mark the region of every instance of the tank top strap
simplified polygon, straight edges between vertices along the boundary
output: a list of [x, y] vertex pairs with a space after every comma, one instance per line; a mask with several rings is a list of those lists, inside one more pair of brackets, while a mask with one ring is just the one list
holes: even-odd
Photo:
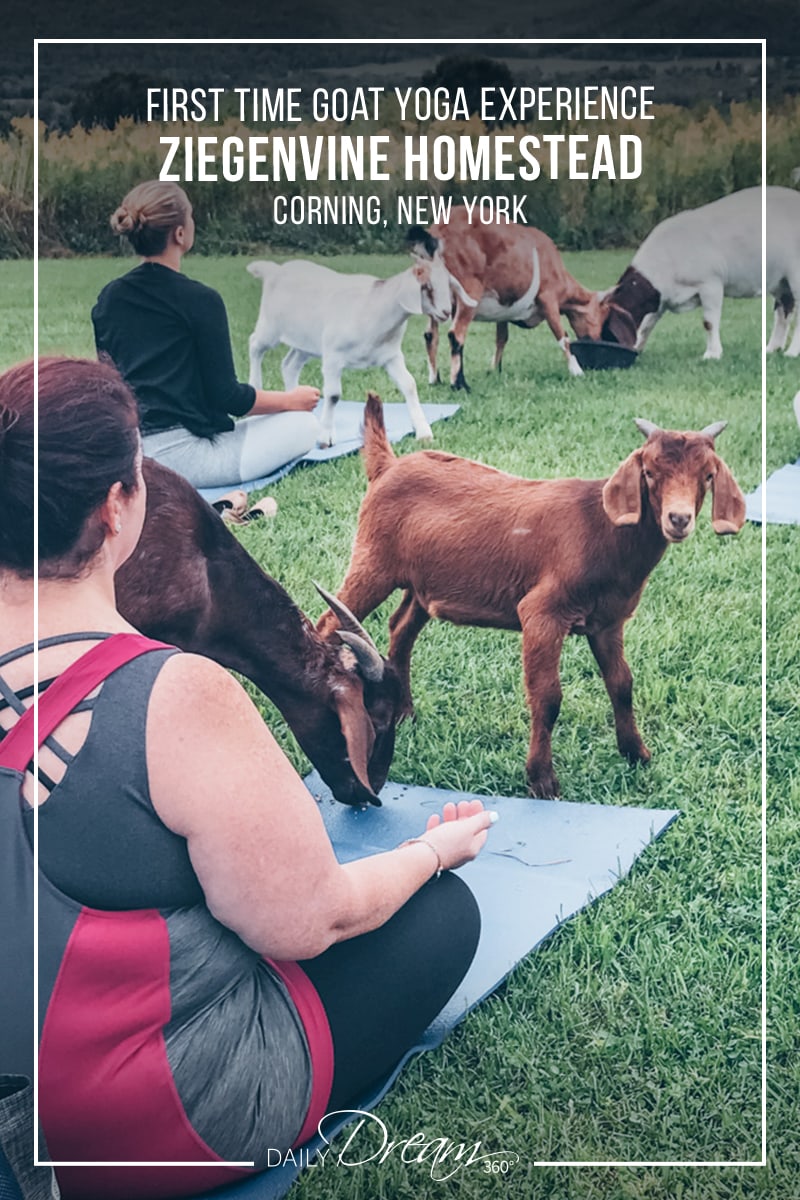
[[34, 652], [38, 645], [39, 650], [72, 642], [105, 640], [113, 635], [108, 632], [85, 631], [74, 633], [56, 635], [19, 647], [0, 656], [0, 667]]

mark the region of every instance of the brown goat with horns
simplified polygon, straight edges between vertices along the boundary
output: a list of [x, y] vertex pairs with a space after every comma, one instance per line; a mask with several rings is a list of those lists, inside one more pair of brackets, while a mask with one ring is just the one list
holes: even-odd
[[[720, 421], [699, 432], [667, 432], [644, 420], [635, 421], [646, 440], [606, 479], [527, 480], [439, 451], [422, 451], [397, 459], [385, 435], [381, 401], [371, 394], [366, 406], [364, 456], [369, 487], [362, 505], [349, 569], [338, 595], [359, 620], [377, 607], [398, 586], [406, 592], [392, 619], [389, 657], [404, 683], [403, 715], [411, 714], [410, 661], [414, 641], [431, 616], [457, 623], [522, 630], [524, 672], [532, 725], [526, 777], [533, 796], [557, 796], [559, 789], [551, 758], [551, 733], [561, 705], [559, 663], [563, 639], [569, 634], [586, 634], [613, 706], [618, 748], [633, 763], [651, 758], [637, 730], [632, 707], [632, 676], [623, 652], [623, 625], [634, 612], [646, 580], [670, 544], [690, 536], [707, 490], [713, 491], [712, 526], [718, 534], [738, 533], [745, 518], [744, 498], [727, 465], [715, 454], [714, 439], [726, 425]], [[332, 637], [338, 619], [330, 612], [322, 616], [317, 628], [324, 637]]]
[[[301, 746], [339, 801], [359, 807], [380, 802], [377, 795], [386, 780], [394, 749], [395, 727], [402, 695], [400, 682], [350, 613], [337, 606], [342, 627], [337, 638], [322, 639], [279, 583], [265, 573], [188, 481], [156, 461], [144, 459], [143, 473], [147, 488], [147, 516], [137, 548], [115, 577], [117, 605], [122, 615], [143, 632], [193, 653], [205, 655], [251, 679], [279, 708]], [[327, 603], [336, 601], [318, 587]]]

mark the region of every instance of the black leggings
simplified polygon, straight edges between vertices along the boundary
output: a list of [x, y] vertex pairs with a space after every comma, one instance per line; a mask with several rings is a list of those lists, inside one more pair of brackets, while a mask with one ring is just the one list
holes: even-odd
[[473, 894], [460, 878], [448, 872], [428, 882], [384, 925], [369, 933], [335, 944], [322, 954], [300, 964], [318, 991], [329, 1021], [334, 1049], [334, 1076], [328, 1111], [351, 1107], [375, 1083], [388, 1074], [447, 1003], [466, 974], [474, 956], [480, 932], [480, 914]]

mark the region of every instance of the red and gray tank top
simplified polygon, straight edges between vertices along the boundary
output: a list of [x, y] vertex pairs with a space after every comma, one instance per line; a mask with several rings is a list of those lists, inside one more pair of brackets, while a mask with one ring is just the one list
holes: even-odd
[[[53, 1161], [75, 1163], [203, 1163], [193, 1167], [68, 1167], [57, 1171], [65, 1200], [104, 1200], [196, 1194], [250, 1173], [245, 1169], [212, 1164], [253, 1161], [257, 1170], [267, 1165], [267, 1151], [299, 1145], [314, 1133], [329, 1096], [333, 1064], [330, 1034], [318, 995], [297, 964], [268, 962], [209, 914], [184, 841], [162, 824], [149, 797], [144, 731], [149, 697], [158, 672], [174, 650], [138, 639], [147, 650], [112, 672], [94, 697], [72, 710], [91, 707], [90, 732], [73, 758], [51, 736], [46, 743], [67, 768], [39, 810], [39, 948], [38, 955], [40, 1120]], [[21, 796], [21, 782], [31, 758], [9, 763], [5, 749], [12, 735], [0, 742], [0, 955], [4, 982], [0, 1016], [0, 1071], [33, 1074], [33, 895], [32, 811]], [[24, 713], [26, 694], [15, 695], [3, 679], [4, 664], [33, 650], [27, 646], [0, 659], [0, 704]], [[134, 635], [114, 635], [107, 644]]]

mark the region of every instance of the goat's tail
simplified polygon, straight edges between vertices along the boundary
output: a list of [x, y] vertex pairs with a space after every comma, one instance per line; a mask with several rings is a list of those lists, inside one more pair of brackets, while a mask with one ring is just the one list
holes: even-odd
[[370, 482], [385, 472], [395, 462], [396, 457], [387, 436], [384, 422], [382, 401], [376, 393], [368, 392], [364, 417], [364, 438], [363, 455], [367, 477]]
[[247, 264], [246, 269], [252, 275], [260, 279], [265, 283], [280, 269], [280, 265], [274, 262], [263, 260], [256, 260]]

